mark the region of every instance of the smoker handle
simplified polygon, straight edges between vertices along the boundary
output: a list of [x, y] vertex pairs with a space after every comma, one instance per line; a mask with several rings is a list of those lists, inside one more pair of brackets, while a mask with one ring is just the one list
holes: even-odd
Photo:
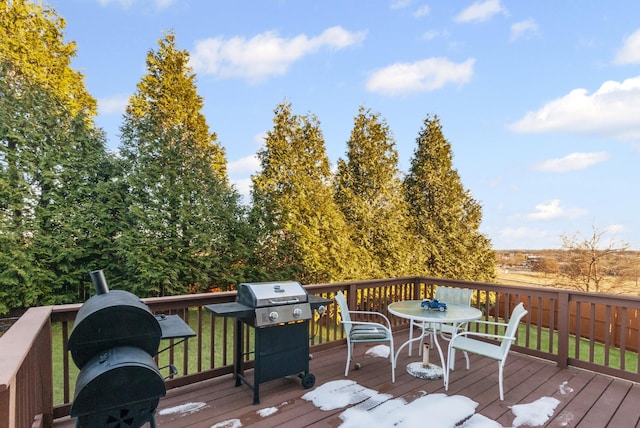
[[295, 298], [285, 301], [275, 301], [271, 299], [269, 299], [269, 303], [273, 305], [280, 304], [291, 304], [298, 303], [300, 302], [299, 298]]

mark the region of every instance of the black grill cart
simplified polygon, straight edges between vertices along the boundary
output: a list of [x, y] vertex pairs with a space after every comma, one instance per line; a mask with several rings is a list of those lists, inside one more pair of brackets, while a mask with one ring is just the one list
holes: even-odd
[[[330, 300], [308, 294], [304, 288], [297, 282], [242, 283], [238, 288], [238, 302], [207, 305], [206, 309], [218, 316], [235, 318], [234, 363], [234, 373], [237, 387], [244, 383], [253, 390], [253, 404], [259, 404], [259, 384], [287, 376], [298, 375], [305, 389], [313, 387], [315, 383], [315, 376], [309, 372], [309, 321], [312, 317], [313, 310], [323, 313]], [[254, 329], [254, 364], [253, 383], [244, 376], [245, 356], [251, 354], [249, 350], [244, 349], [245, 341], [243, 324]]]

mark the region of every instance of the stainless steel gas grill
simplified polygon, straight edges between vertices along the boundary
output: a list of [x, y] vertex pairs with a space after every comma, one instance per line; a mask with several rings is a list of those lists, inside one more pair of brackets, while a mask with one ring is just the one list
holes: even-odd
[[[315, 376], [309, 372], [309, 321], [313, 315], [313, 309], [322, 313], [330, 300], [311, 295], [297, 282], [280, 282], [243, 283], [239, 285], [237, 302], [209, 305], [205, 308], [219, 316], [236, 318], [234, 351], [236, 387], [245, 382], [254, 392], [253, 403], [259, 404], [259, 384], [290, 375], [298, 375], [301, 379], [303, 388], [311, 388], [315, 383]], [[245, 342], [243, 333], [245, 329], [242, 324], [254, 328], [254, 352], [243, 349]], [[244, 376], [245, 356], [254, 353], [254, 364], [253, 383]]]

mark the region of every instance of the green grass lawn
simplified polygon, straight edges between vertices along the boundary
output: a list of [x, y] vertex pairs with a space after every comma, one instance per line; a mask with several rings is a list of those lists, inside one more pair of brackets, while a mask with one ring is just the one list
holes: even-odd
[[[609, 347], [608, 364], [605, 364], [606, 358], [606, 350], [604, 344], [594, 343], [593, 359], [590, 361], [589, 355], [590, 345], [590, 340], [583, 338], [578, 338], [574, 335], [570, 335], [569, 340], [569, 357], [591, 362], [601, 365], [632, 372], [637, 371], [638, 357], [638, 352], [625, 351], [624, 356], [624, 369], [621, 363], [621, 352], [619, 348]], [[529, 330], [529, 342], [527, 346], [526, 330], [521, 327], [518, 331], [518, 345], [546, 352], [558, 353], [557, 334], [554, 334], [551, 343], [549, 339], [549, 329], [541, 328], [539, 334], [537, 329], [533, 328]], [[538, 333], [540, 336], [540, 347], [538, 348]], [[576, 348], [578, 354], [576, 357]]]
[[[232, 319], [227, 319], [228, 324], [225, 356], [222, 352], [224, 340], [224, 319], [218, 318], [214, 326], [215, 334], [211, 334], [210, 316], [203, 316], [203, 321], [201, 337], [201, 369], [205, 370], [222, 366], [233, 363], [233, 336]], [[168, 340], [162, 340], [159, 347], [158, 362], [162, 376], [169, 376], [169, 370], [166, 366], [171, 363], [177, 368], [179, 376], [189, 373], [198, 373], [198, 364], [196, 356], [198, 355], [198, 337], [193, 337], [182, 343], [173, 342]], [[53, 370], [54, 392], [54, 405], [64, 404], [64, 393], [62, 335], [61, 324], [57, 323], [52, 326], [53, 344]], [[69, 354], [70, 400], [73, 400], [76, 379], [79, 372]], [[189, 325], [194, 331], [198, 331], [197, 310], [191, 310], [189, 316]], [[186, 363], [186, 372], [184, 365], [185, 348], [189, 357]], [[211, 352], [212, 340], [215, 344], [213, 356]], [[163, 350], [173, 344], [175, 345], [169, 349]]]

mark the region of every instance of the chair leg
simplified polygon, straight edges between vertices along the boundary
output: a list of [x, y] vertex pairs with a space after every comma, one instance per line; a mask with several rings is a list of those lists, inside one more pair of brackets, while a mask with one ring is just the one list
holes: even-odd
[[453, 350], [450, 346], [447, 350], [447, 352], [446, 367], [443, 368], [445, 372], [444, 375], [444, 381], [445, 391], [448, 391], [448, 385], [449, 381], [450, 371], [453, 370], [454, 364], [454, 362], [451, 357], [452, 357], [452, 352]]
[[450, 346], [449, 345], [448, 356], [448, 360], [449, 364], [448, 365], [452, 371], [455, 370], [455, 348], [453, 348]]
[[395, 372], [396, 364], [394, 350], [394, 344], [392, 339], [390, 342], [390, 355], [392, 375], [392, 383], [395, 383]]
[[354, 345], [349, 342], [347, 344], [347, 357], [345, 371], [345, 377], [348, 376], [349, 368], [351, 360], [352, 348], [353, 346]]
[[470, 361], [468, 355], [469, 354], [465, 351], [463, 351], [464, 356], [466, 361], [466, 369], [469, 370], [470, 368]]
[[502, 361], [498, 361], [499, 367], [499, 386], [500, 400], [504, 402], [504, 398], [503, 379], [503, 365]]

